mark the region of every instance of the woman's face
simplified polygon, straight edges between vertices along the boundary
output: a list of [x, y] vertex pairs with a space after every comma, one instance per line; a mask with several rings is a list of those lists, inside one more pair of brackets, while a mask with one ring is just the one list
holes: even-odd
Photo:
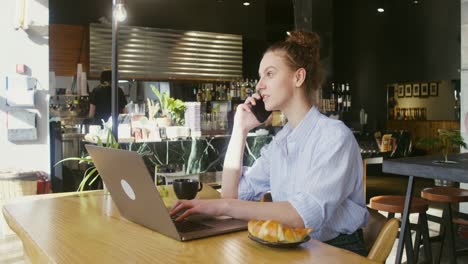
[[260, 93], [265, 104], [265, 108], [269, 111], [276, 110], [282, 110], [289, 105], [295, 88], [294, 77], [294, 72], [287, 66], [285, 59], [282, 55], [282, 52], [270, 52], [265, 53], [262, 59], [259, 68], [259, 75], [260, 79], [256, 88]]

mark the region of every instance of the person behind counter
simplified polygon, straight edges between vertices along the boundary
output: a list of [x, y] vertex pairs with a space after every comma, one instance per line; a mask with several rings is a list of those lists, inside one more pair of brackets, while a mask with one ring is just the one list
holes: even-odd
[[[108, 121], [109, 117], [110, 117], [112, 112], [111, 107], [112, 103], [111, 98], [111, 82], [112, 70], [106, 70], [101, 72], [100, 81], [100, 85], [93, 89], [90, 95], [89, 101], [90, 101], [89, 113], [88, 117], [92, 119], [94, 124], [102, 124], [101, 120]], [[125, 107], [127, 103], [123, 90], [119, 86], [118, 91], [118, 108], [120, 114], [126, 112]]]
[[[233, 130], [224, 163], [222, 182], [222, 200], [178, 200], [171, 210], [171, 215], [179, 215], [176, 220], [180, 220], [194, 213], [200, 213], [214, 215], [225, 215], [244, 220], [258, 219], [263, 220], [273, 219], [293, 227], [313, 227], [311, 237], [341, 248], [350, 250], [362, 255], [366, 255], [361, 228], [367, 223], [368, 215], [364, 197], [363, 184], [363, 170], [359, 147], [352, 133], [341, 121], [331, 119], [320, 113], [317, 108], [319, 92], [323, 76], [319, 55], [320, 39], [316, 33], [301, 31], [292, 31], [287, 39], [269, 47], [262, 58], [259, 68], [260, 79], [256, 88], [261, 95], [267, 110], [280, 110], [286, 115], [288, 122], [269, 144], [262, 149], [261, 155], [250, 168], [242, 167], [245, 144], [248, 132], [260, 124], [251, 112], [251, 106], [256, 104], [255, 99], [260, 99], [260, 95], [256, 94], [246, 99], [245, 103], [238, 106], [235, 116]], [[267, 191], [271, 191], [273, 202], [256, 203]]]

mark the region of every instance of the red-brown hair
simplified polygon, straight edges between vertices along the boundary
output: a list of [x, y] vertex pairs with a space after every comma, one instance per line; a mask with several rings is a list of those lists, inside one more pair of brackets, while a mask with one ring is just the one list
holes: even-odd
[[303, 87], [306, 95], [314, 105], [318, 103], [318, 96], [324, 76], [322, 66], [320, 62], [320, 39], [319, 35], [313, 32], [303, 31], [291, 31], [286, 39], [278, 42], [270, 46], [265, 52], [279, 52], [285, 58], [286, 62], [292, 71], [295, 71], [300, 68], [304, 68], [306, 72], [306, 76]]

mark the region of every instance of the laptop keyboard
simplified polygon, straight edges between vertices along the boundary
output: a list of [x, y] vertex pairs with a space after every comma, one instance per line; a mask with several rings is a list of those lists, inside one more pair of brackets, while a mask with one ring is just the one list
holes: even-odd
[[212, 227], [202, 224], [190, 221], [185, 220], [179, 221], [178, 222], [173, 220], [177, 230], [180, 232], [186, 233], [187, 232], [199, 231], [212, 228]]
[[184, 219], [180, 221], [175, 221], [176, 218], [183, 214], [184, 211], [181, 211], [171, 217], [174, 224], [175, 224], [176, 228], [179, 232], [186, 233], [188, 232], [199, 231], [212, 228], [211, 226], [206, 225], [196, 222], [185, 219]]

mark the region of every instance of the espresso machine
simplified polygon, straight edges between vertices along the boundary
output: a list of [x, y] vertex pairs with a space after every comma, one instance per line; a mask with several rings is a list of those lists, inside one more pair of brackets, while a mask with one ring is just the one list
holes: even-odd
[[89, 101], [87, 96], [68, 95], [64, 94], [60, 94], [51, 96], [49, 108], [50, 122], [51, 173], [52, 188], [54, 192], [76, 191], [77, 185], [81, 180], [83, 173], [86, 168], [86, 164], [79, 164], [78, 161], [67, 161], [56, 164], [61, 160], [72, 157], [81, 157], [84, 149], [82, 141], [87, 130], [87, 117], [89, 109]]

